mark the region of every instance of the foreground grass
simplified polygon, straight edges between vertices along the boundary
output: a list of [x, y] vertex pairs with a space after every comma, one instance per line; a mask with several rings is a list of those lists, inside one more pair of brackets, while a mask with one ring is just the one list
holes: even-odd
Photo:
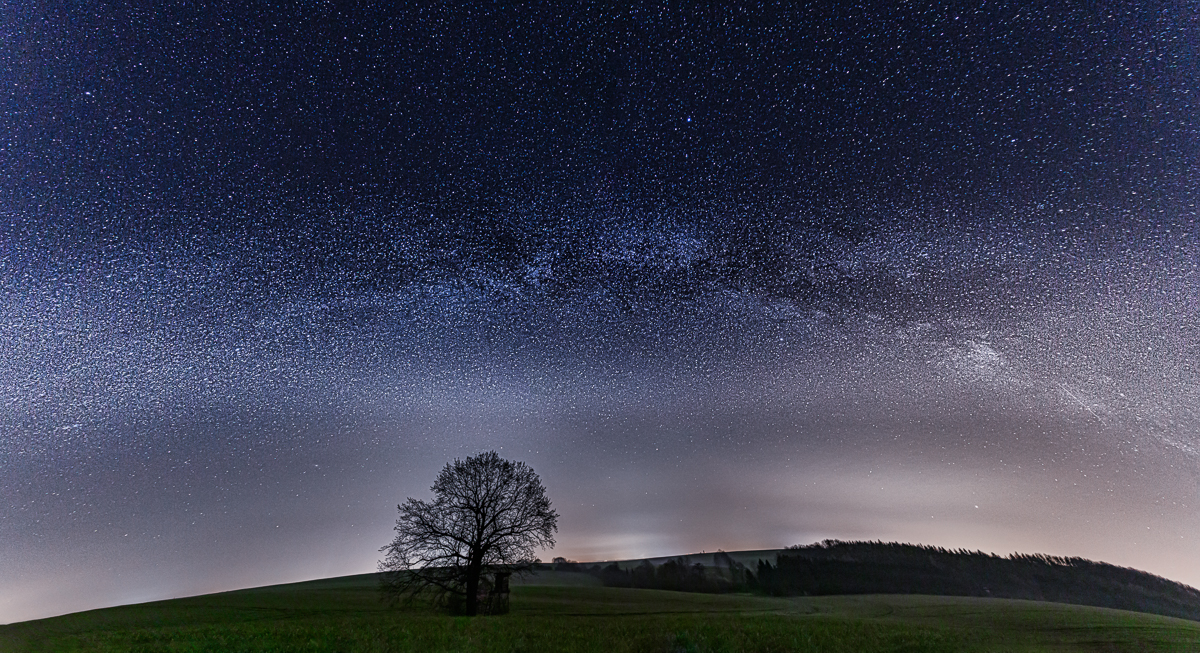
[[393, 609], [380, 604], [372, 576], [273, 587], [93, 611], [0, 627], [0, 651], [379, 651], [595, 651], [599, 652], [800, 651], [894, 652], [951, 651], [1200, 651], [1200, 623], [1121, 611], [1023, 601], [917, 596], [856, 596], [779, 599], [744, 595], [707, 595], [584, 586], [561, 582], [554, 586], [527, 585], [513, 588], [513, 613], [502, 617], [453, 618], [416, 607]]

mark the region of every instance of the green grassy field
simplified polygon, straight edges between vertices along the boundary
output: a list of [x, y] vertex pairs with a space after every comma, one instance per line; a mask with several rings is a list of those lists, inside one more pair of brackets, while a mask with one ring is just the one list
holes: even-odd
[[1200, 622], [1096, 608], [1011, 600], [897, 595], [773, 598], [744, 595], [713, 595], [598, 587], [586, 575], [552, 574], [513, 588], [511, 615], [473, 618], [444, 616], [420, 607], [390, 608], [380, 603], [373, 575], [287, 585], [91, 611], [0, 627], [0, 651], [592, 651], [611, 653], [626, 651], [844, 651], [848, 652], [989, 651], [1200, 651]]

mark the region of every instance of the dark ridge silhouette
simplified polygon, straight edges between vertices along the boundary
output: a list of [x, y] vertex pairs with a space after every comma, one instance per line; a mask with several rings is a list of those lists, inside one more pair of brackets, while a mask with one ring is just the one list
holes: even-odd
[[703, 592], [753, 591], [778, 596], [857, 594], [919, 594], [1036, 600], [1137, 611], [1200, 621], [1200, 590], [1138, 570], [1080, 558], [1030, 554], [997, 555], [976, 551], [897, 543], [828, 540], [809, 545], [791, 547], [777, 552], [775, 564], [759, 558], [755, 570], [749, 570], [725, 553], [718, 555], [716, 567], [690, 564], [684, 556], [656, 566], [647, 561], [631, 568], [573, 563], [556, 567], [562, 570], [583, 571], [600, 578], [604, 585]]

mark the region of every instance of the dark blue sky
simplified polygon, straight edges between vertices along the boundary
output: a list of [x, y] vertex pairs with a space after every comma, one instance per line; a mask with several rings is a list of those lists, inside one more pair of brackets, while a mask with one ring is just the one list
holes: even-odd
[[423, 495], [444, 462], [492, 448], [535, 467], [562, 517], [557, 556], [596, 559], [781, 546], [830, 537], [901, 540], [953, 547], [1079, 555], [1137, 567], [1198, 585], [1200, 424], [1200, 230], [1196, 223], [1200, 33], [1195, 4], [815, 6], [804, 11], [769, 4], [688, 12], [656, 5], [435, 5], [409, 10], [367, 5], [127, 4], [118, 8], [43, 2], [10, 12], [0, 23], [0, 490], [0, 622], [122, 602], [372, 570], [403, 498]]

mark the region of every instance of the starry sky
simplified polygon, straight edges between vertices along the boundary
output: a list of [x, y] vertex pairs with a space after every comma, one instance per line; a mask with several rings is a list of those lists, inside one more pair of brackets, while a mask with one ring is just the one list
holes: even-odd
[[1200, 10], [1195, 3], [815, 3], [804, 9], [764, 3], [697, 9], [668, 4], [452, 3], [82, 3], [47, 1], [5, 7], [0, 22], [0, 623], [110, 605], [374, 570], [404, 497], [422, 497], [445, 462], [489, 449], [535, 467], [561, 517], [556, 555], [591, 560], [778, 547], [834, 537], [1092, 557], [1200, 586], [1200, 233], [1196, 205], [1200, 179]]

